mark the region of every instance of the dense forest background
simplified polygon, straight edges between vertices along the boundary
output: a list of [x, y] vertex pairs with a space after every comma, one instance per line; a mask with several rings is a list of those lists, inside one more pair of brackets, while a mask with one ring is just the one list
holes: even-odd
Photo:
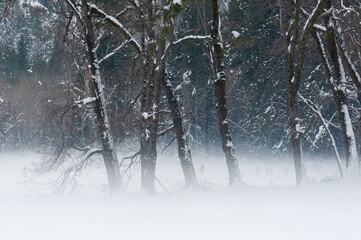
[[[84, 61], [78, 52], [73, 50], [74, 45], [70, 40], [64, 39], [66, 20], [49, 1], [40, 1], [41, 6], [26, 5], [26, 1], [15, 5], [12, 10], [10, 22], [3, 23], [4, 34], [1, 47], [2, 98], [7, 99], [2, 106], [3, 113], [2, 130], [2, 149], [32, 148], [42, 144], [46, 145], [59, 138], [57, 116], [61, 111], [57, 108], [64, 108], [67, 101], [73, 101], [73, 97], [63, 94], [76, 88], [85, 92], [84, 74], [78, 69]], [[283, 48], [278, 30], [278, 9], [274, 2], [251, 1], [240, 4], [234, 0], [224, 11], [223, 33], [226, 44], [229, 108], [232, 131], [237, 139], [236, 146], [244, 151], [250, 151], [270, 149], [287, 151], [287, 140], [281, 147], [276, 148], [282, 140], [287, 122], [287, 94], [285, 90], [285, 80], [281, 78], [285, 71], [285, 59], [282, 54]], [[206, 152], [212, 151], [213, 146], [219, 146], [220, 139], [217, 127], [214, 98], [211, 83], [213, 76], [201, 42], [194, 42], [177, 47], [172, 53], [169, 61], [171, 78], [181, 105], [182, 113], [186, 115], [187, 127], [193, 148]], [[127, 106], [134, 96], [130, 95], [132, 88], [136, 95], [140, 85], [132, 78], [136, 70], [132, 69], [134, 53], [129, 49], [124, 49], [102, 64], [105, 83], [109, 96], [109, 113], [112, 117], [112, 130], [115, 140], [119, 143], [123, 142], [127, 137], [136, 136], [136, 127], [129, 133], [131, 122], [137, 115], [136, 109], [132, 112], [126, 112]], [[195, 28], [199, 25], [194, 4], [189, 3], [184, 14], [188, 19], [179, 19], [180, 30], [182, 24], [191, 26]], [[119, 37], [112, 34], [105, 39], [99, 52], [104, 55]], [[86, 125], [82, 131], [73, 132], [76, 139], [81, 138], [81, 134], [90, 134]], [[173, 137], [169, 134], [161, 140], [167, 142]], [[240, 35], [234, 35], [231, 31], [237, 31]], [[210, 2], [206, 7], [210, 10]]]
[[[289, 74], [287, 34], [297, 28], [291, 24], [296, 15], [301, 19], [298, 26], [301, 30], [306, 26], [318, 4], [324, 4], [323, 11], [312, 26], [313, 32], [320, 31], [319, 36], [327, 48], [330, 44], [328, 32], [328, 16], [331, 15], [339, 48], [347, 51], [348, 57], [353, 66], [350, 71], [345, 64], [343, 88], [358, 150], [360, 147], [360, 106], [357, 87], [353, 81], [352, 69], [360, 73], [360, 29], [360, 2], [356, 0], [331, 1], [297, 1], [298, 9], [291, 1], [265, 0], [224, 0], [219, 2], [224, 58], [229, 123], [235, 148], [238, 155], [249, 153], [263, 154], [271, 159], [291, 154], [292, 150], [289, 116]], [[11, 8], [1, 21], [0, 66], [0, 151], [39, 150], [51, 156], [57, 155], [65, 158], [64, 153], [98, 145], [97, 120], [91, 105], [87, 104], [89, 94], [89, 60], [86, 54], [87, 48], [77, 19], [69, 6], [69, 2], [81, 5], [84, 1], [71, 1], [24, 0], [12, 2]], [[137, 161], [144, 114], [141, 108], [140, 98], [143, 86], [141, 65], [139, 61], [139, 54], [131, 45], [131, 41], [98, 12], [103, 11], [119, 20], [133, 34], [135, 39], [140, 42], [142, 21], [135, 13], [143, 6], [136, 1], [92, 1], [97, 7], [92, 20], [96, 34], [96, 54], [105, 60], [99, 63], [110, 127], [110, 133], [114, 140], [116, 148], [126, 160]], [[222, 155], [222, 147], [217, 120], [216, 102], [213, 88], [215, 75], [209, 51], [209, 39], [194, 39], [172, 47], [165, 63], [168, 78], [173, 86], [178, 103], [188, 143], [192, 153], [206, 155], [210, 158]], [[334, 158], [333, 141], [342, 159], [347, 151], [328, 72], [313, 33], [309, 33], [298, 93], [304, 97], [304, 102], [298, 98], [299, 113], [298, 128], [302, 144], [302, 155], [320, 159]], [[154, 6], [155, 32], [162, 30], [164, 39], [179, 39], [183, 36], [206, 36], [212, 28], [212, 1], [193, 0], [189, 1], [160, 1]], [[175, 134], [172, 130], [172, 120], [166, 96], [162, 93], [159, 103], [159, 135], [157, 139], [158, 154], [165, 149], [176, 149]], [[166, 19], [160, 7], [171, 15], [172, 27], [167, 30], [167, 24], [159, 23], [160, 19]], [[160, 47], [163, 39], [156, 37], [154, 49]], [[320, 110], [321, 117], [310, 108], [312, 104]], [[303, 53], [295, 53], [295, 59]], [[325, 122], [329, 131], [325, 131]]]

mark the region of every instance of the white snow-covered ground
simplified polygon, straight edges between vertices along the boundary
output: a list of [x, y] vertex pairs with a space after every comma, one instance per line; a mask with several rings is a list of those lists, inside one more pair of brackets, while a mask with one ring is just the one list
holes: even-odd
[[51, 187], [45, 183], [51, 181], [55, 176], [44, 176], [34, 179], [31, 170], [31, 163], [39, 161], [40, 155], [33, 153], [18, 153], [14, 154], [0, 154], [0, 240], [88, 240], [118, 239], [161, 240], [211, 240], [215, 239], [274, 240], [361, 240], [361, 177], [342, 181], [329, 179], [337, 178], [337, 170], [333, 161], [322, 163], [308, 161], [305, 168], [307, 178], [300, 187], [294, 186], [292, 162], [284, 159], [263, 161], [255, 159], [240, 158], [240, 165], [244, 179], [249, 187], [227, 187], [227, 173], [225, 163], [220, 160], [207, 160], [199, 158], [195, 162], [198, 175], [201, 163], [205, 166], [204, 174], [201, 178], [201, 188], [186, 189], [182, 187], [182, 174], [177, 159], [172, 155], [160, 159], [157, 168], [157, 176], [172, 194], [170, 195], [157, 185], [159, 193], [152, 197], [143, 196], [139, 191], [139, 181], [137, 172], [128, 184], [127, 192], [109, 198], [103, 185], [106, 181], [102, 167], [81, 176], [79, 181], [81, 185], [77, 194], [58, 196], [50, 195]]

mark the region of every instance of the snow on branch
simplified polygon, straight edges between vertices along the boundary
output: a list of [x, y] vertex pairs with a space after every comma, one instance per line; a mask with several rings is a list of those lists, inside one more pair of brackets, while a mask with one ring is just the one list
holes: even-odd
[[302, 13], [308, 17], [309, 17], [309, 13], [303, 8], [301, 6], [301, 9]]
[[341, 165], [341, 159], [338, 151], [337, 148], [335, 140], [332, 134], [329, 129], [329, 125], [322, 115], [321, 112], [320, 108], [314, 103], [311, 100], [304, 98], [299, 92], [298, 95], [300, 99], [316, 116], [319, 119], [330, 139], [333, 150], [336, 158], [337, 164], [341, 178], [343, 177], [343, 171]]
[[158, 137], [162, 136], [173, 130], [174, 130], [174, 126], [173, 125], [159, 132], [158, 133]]
[[128, 0], [133, 7], [139, 8], [139, 4], [138, 0]]
[[302, 31], [301, 39], [306, 37], [314, 25], [321, 14], [325, 5], [328, 0], [318, 0], [317, 4], [310, 15], [308, 17], [303, 28], [303, 33]]
[[119, 17], [125, 14], [130, 10], [133, 10], [135, 8], [133, 6], [129, 6], [127, 7], [123, 10], [115, 15], [117, 16], [115, 17]]
[[341, 0], [341, 5], [342, 9], [346, 11], [347, 12], [353, 12], [357, 14], [359, 16], [361, 15], [354, 9], [350, 7], [346, 7], [344, 4], [344, 0]]
[[75, 104], [84, 105], [91, 103], [97, 100], [96, 99], [95, 97], [89, 97], [87, 98], [76, 101], [75, 100]]
[[84, 24], [85, 26], [82, 15], [80, 12], [71, 0], [66, 0], [66, 2], [70, 7], [72, 10], [76, 15], [78, 19], [84, 27]]
[[314, 27], [316, 30], [319, 30], [323, 32], [326, 32], [326, 27], [323, 26], [319, 24], [315, 24]]
[[173, 42], [173, 45], [176, 45], [184, 41], [189, 40], [199, 40], [210, 39], [210, 36], [209, 35], [205, 36], [193, 35], [188, 35], [190, 36], [186, 36], [177, 40]]
[[125, 45], [129, 43], [129, 41], [126, 41], [116, 48], [111, 52], [105, 56], [101, 58], [98, 62], [99, 64], [105, 60], [109, 58], [115, 54], [122, 49]]
[[170, 43], [169, 42], [164, 51], [164, 53], [161, 58], [161, 61], [164, 61], [166, 57], [172, 46], [177, 45], [185, 41], [190, 40], [203, 40], [212, 38], [210, 36], [210, 35], [205, 36], [199, 35], [188, 35]]
[[333, 73], [332, 68], [327, 56], [325, 48], [322, 41], [319, 33], [317, 32], [316, 32], [314, 37], [318, 48], [323, 62], [325, 66], [325, 69], [327, 76], [329, 79], [334, 88], [336, 87], [334, 83], [333, 77]]
[[100, 17], [104, 19], [104, 20], [119, 29], [122, 34], [130, 43], [135, 49], [139, 54], [142, 50], [142, 49], [140, 45], [135, 39], [128, 29], [118, 20], [114, 17], [110, 15], [109, 15], [102, 10], [98, 8], [95, 4], [90, 4], [89, 6], [91, 10], [92, 13], [96, 14]]
[[345, 60], [344, 62], [347, 64], [350, 70], [350, 75], [355, 84], [361, 85], [361, 77], [351, 59], [346, 49], [341, 47], [340, 46], [340, 51], [342, 55], [342, 56]]

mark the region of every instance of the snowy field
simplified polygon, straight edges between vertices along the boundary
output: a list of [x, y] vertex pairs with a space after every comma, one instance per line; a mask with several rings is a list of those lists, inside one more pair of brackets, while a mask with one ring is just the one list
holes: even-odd
[[[86, 240], [123, 239], [156, 240], [185, 240], [189, 239], [204, 240], [222, 239], [267, 240], [361, 240], [361, 179], [345, 180], [329, 180], [337, 177], [337, 170], [333, 162], [320, 164], [308, 160], [305, 170], [307, 178], [300, 187], [294, 186], [292, 162], [288, 160], [270, 161], [266, 164], [254, 159], [240, 158], [240, 166], [247, 187], [237, 186], [227, 188], [227, 173], [225, 163], [219, 160], [206, 161], [200, 157], [195, 163], [201, 184], [199, 188], [183, 189], [182, 174], [176, 156], [162, 157], [158, 163], [157, 176], [170, 193], [169, 194], [157, 184], [158, 194], [150, 198], [139, 192], [139, 178], [136, 171], [133, 180], [127, 181], [128, 188], [125, 193], [110, 198], [106, 193], [106, 181], [102, 167], [84, 174], [79, 179], [78, 191], [60, 196], [51, 195], [52, 188], [46, 182], [53, 180], [55, 176], [43, 176], [34, 179], [30, 170], [33, 162], [39, 161], [40, 155], [34, 153], [0, 154], [0, 240]], [[199, 168], [203, 162], [205, 167], [204, 174], [200, 176]]]

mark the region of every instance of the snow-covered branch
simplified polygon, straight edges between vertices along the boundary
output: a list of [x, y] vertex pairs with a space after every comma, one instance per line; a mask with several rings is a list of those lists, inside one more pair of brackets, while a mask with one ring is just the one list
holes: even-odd
[[300, 99], [316, 116], [319, 119], [330, 139], [333, 150], [336, 158], [337, 164], [341, 178], [343, 177], [343, 171], [341, 165], [341, 161], [339, 153], [337, 149], [336, 143], [334, 138], [330, 130], [329, 129], [329, 125], [322, 115], [320, 108], [314, 103], [308, 99], [304, 98], [299, 92], [298, 95]]
[[318, 0], [318, 2], [317, 4], [310, 15], [308, 17], [304, 25], [302, 34], [301, 35], [301, 40], [306, 37], [311, 30], [314, 25], [321, 14], [323, 13], [323, 9], [325, 5], [328, 0]]
[[159, 132], [158, 133], [158, 137], [162, 136], [166, 134], [174, 129], [174, 126], [173, 125]]
[[209, 35], [205, 36], [199, 35], [190, 35], [183, 37], [177, 40], [172, 42], [173, 43], [168, 43], [164, 51], [164, 53], [161, 58], [162, 63], [166, 58], [169, 52], [172, 47], [173, 46], [177, 45], [184, 42], [184, 41], [191, 40], [201, 40], [210, 39], [210, 37]]
[[319, 24], [315, 24], [314, 27], [314, 29], [324, 32], [326, 32], [326, 27], [323, 26]]
[[89, 97], [87, 98], [76, 101], [75, 100], [75, 104], [84, 105], [91, 103], [97, 100], [96, 99], [95, 97]]
[[128, 43], [130, 42], [128, 41], [126, 41], [116, 48], [114, 50], [103, 57], [98, 61], [99, 64], [105, 60], [109, 58], [118, 52]]
[[82, 25], [83, 26], [85, 25], [84, 22], [82, 15], [79, 10], [78, 10], [76, 6], [73, 2], [74, 1], [68, 0], [66, 0], [66, 2], [75, 14], [77, 18], [80, 22]]
[[184, 41], [189, 40], [201, 40], [210, 39], [210, 38], [209, 34], [208, 36], [190, 35], [188, 36], [186, 36], [177, 40], [173, 42], [173, 45], [176, 45]]
[[120, 12], [116, 14], [116, 17], [119, 17], [125, 14], [130, 10], [133, 10], [135, 8], [131, 6], [129, 6], [127, 7]]
[[95, 4], [90, 4], [89, 7], [91, 10], [91, 12], [97, 15], [102, 18], [103, 18], [103, 20], [116, 27], [129, 42], [135, 49], [139, 54], [142, 50], [142, 48], [140, 45], [133, 36], [130, 32], [119, 20], [112, 16], [106, 13], [102, 10], [98, 8]]

